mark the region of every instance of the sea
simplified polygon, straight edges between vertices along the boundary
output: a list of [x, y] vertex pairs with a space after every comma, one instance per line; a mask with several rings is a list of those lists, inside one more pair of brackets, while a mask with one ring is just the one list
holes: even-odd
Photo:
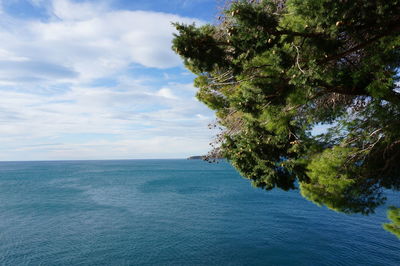
[[[298, 190], [287, 192], [279, 190], [267, 191], [252, 187], [249, 181], [241, 177], [227, 161], [209, 164], [201, 160], [134, 160], [76, 161], [0, 162], [0, 265], [297, 265], [400, 265], [400, 239], [382, 229], [382, 224], [388, 221], [386, 217], [386, 206], [379, 207], [374, 214], [367, 216], [338, 213], [316, 205], [301, 197]], [[399, 195], [388, 193], [388, 204], [400, 205]]]

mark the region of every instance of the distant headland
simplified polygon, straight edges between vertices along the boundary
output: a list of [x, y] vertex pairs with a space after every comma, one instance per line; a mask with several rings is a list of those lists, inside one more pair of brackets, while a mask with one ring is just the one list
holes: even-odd
[[194, 160], [205, 159], [206, 156], [191, 156], [186, 159], [188, 160]]

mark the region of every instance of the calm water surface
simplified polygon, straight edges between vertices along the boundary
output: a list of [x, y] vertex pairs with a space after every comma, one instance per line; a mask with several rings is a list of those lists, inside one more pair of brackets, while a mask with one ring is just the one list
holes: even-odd
[[[367, 217], [356, 215], [349, 216], [318, 207], [302, 198], [297, 191], [287, 192], [278, 191], [266, 192], [252, 187], [248, 181], [241, 178], [228, 163], [212, 164], [196, 160], [128, 160], [124, 161], [68, 161], [46, 162], [0, 162], [0, 265], [7, 265], [400, 265], [400, 240], [382, 229], [381, 224], [386, 222], [385, 207], [379, 208], [374, 215]], [[388, 203], [400, 205], [400, 201], [393, 196]]]

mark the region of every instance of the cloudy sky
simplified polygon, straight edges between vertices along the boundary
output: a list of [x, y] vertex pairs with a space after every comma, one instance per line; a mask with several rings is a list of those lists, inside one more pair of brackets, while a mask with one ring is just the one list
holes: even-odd
[[0, 151], [0, 160], [44, 160], [91, 159], [179, 158], [206, 153], [213, 134], [206, 125], [214, 120], [213, 113], [194, 98], [196, 90], [192, 85], [193, 75], [183, 68], [180, 58], [170, 50], [173, 30], [170, 22], [201, 23], [213, 22], [217, 12], [217, 0], [85, 0], [0, 0]]

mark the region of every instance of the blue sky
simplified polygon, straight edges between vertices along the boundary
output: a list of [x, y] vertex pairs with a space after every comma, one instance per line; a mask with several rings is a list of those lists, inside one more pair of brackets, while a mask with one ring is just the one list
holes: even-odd
[[213, 134], [206, 126], [215, 119], [213, 113], [194, 98], [196, 90], [192, 85], [193, 76], [183, 66], [180, 59], [170, 48], [174, 30], [170, 22], [198, 23], [213, 23], [221, 1], [193, 0], [124, 1], [120, 0], [95, 1], [89, 0], [0, 0], [0, 92], [0, 160], [54, 160], [77, 159], [177, 158], [206, 153]]

